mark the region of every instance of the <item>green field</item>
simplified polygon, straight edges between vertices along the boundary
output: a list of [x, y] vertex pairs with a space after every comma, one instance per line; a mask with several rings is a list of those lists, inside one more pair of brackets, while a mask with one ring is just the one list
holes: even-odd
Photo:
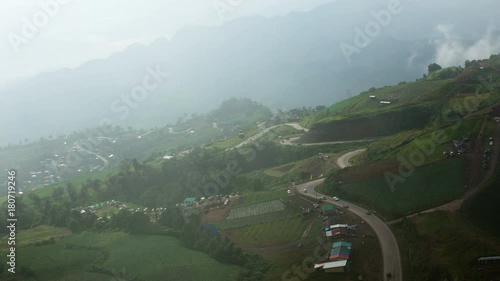
[[243, 207], [237, 208], [232, 209], [227, 219], [235, 219], [254, 216], [262, 215], [274, 212], [283, 211], [285, 208], [284, 204], [279, 200], [275, 200]]
[[286, 125], [282, 125], [275, 128], [271, 129], [259, 139], [260, 141], [267, 140], [272, 141], [276, 141], [291, 137], [300, 136], [304, 133], [300, 130], [298, 130], [291, 126]]
[[295, 212], [288, 210], [282, 210], [284, 211], [275, 212], [262, 215], [240, 218], [236, 219], [226, 220], [219, 225], [219, 229], [225, 229], [238, 228], [246, 226], [264, 223], [273, 222], [284, 220], [296, 216]]
[[[35, 243], [51, 239], [52, 238], [57, 238], [71, 234], [71, 232], [67, 228], [59, 227], [55, 227], [44, 225], [42, 225], [31, 229], [18, 231], [16, 236], [17, 242], [16, 246], [25, 246], [32, 243]], [[4, 250], [7, 246], [6, 238], [2, 238], [0, 241], [0, 249]]]
[[276, 190], [259, 192], [248, 193], [243, 195], [244, 197], [243, 201], [238, 205], [238, 207], [242, 207], [256, 204], [285, 198], [288, 196], [286, 190], [280, 189]]
[[253, 136], [259, 132], [259, 128], [253, 128], [244, 132], [243, 131], [244, 136], [245, 137], [241, 138], [238, 136], [227, 138], [228, 139], [217, 141], [207, 147], [209, 148], [217, 148], [221, 149], [232, 148], [249, 138]]
[[[169, 280], [190, 281], [207, 280], [211, 281], [236, 280], [241, 268], [236, 266], [232, 266], [219, 263], [203, 253], [189, 250], [181, 246], [177, 239], [165, 236], [135, 236], [120, 232], [106, 233], [85, 232], [80, 234], [76, 234], [59, 240], [54, 244], [42, 246], [28, 246], [18, 248], [18, 256], [23, 265], [28, 266], [34, 271], [37, 280], [98, 280], [109, 281], [112, 276], [87, 272], [91, 265], [101, 266], [109, 270], [121, 270], [123, 267], [128, 275], [136, 276], [144, 280], [165, 280], [167, 275]], [[6, 253], [2, 252], [2, 257]]]
[[281, 166], [272, 168], [265, 170], [264, 171], [265, 174], [269, 176], [278, 178], [284, 176], [294, 168], [296, 167], [296, 163], [290, 163]]
[[394, 191], [392, 191], [385, 177], [379, 177], [334, 187], [326, 185], [321, 188], [330, 194], [341, 197], [346, 200], [356, 202], [378, 211], [387, 218], [397, 218], [408, 214], [408, 212], [414, 212], [436, 206], [450, 201], [458, 197], [463, 193], [464, 181], [464, 173], [462, 160], [455, 158], [416, 169], [412, 175], [406, 178], [403, 183], [399, 183], [395, 185]]
[[299, 217], [288, 219], [270, 223], [263, 223], [245, 227], [241, 229], [241, 233], [234, 242], [238, 243], [253, 244], [271, 244], [279, 242], [292, 242], [300, 239], [303, 233], [311, 222], [312, 221]]
[[500, 268], [478, 272], [475, 263], [475, 259], [480, 256], [494, 256], [500, 254], [500, 246], [498, 238], [486, 235], [471, 225], [460, 216], [443, 212], [424, 214], [394, 225], [392, 229], [399, 243], [405, 280], [412, 281], [457, 280], [499, 280], [500, 274]]
[[465, 201], [461, 211], [473, 224], [487, 231], [493, 235], [500, 237], [500, 225], [497, 223], [491, 223], [498, 220], [498, 215], [500, 212], [500, 204], [498, 204], [498, 200], [500, 197], [500, 167], [498, 167], [496, 173], [496, 178], [486, 187], [472, 196], [472, 197]]

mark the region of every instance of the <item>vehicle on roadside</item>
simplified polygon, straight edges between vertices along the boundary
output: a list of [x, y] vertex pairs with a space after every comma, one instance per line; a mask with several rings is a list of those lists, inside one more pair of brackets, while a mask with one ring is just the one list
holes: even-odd
[[326, 197], [325, 196], [321, 196], [320, 199], [322, 200], [326, 200]]
[[343, 208], [349, 208], [349, 206], [347, 205], [343, 205]]
[[307, 193], [307, 189], [303, 189], [303, 192], [306, 193]]
[[369, 211], [366, 212], [367, 215], [371, 215], [371, 212]]
[[333, 197], [333, 200], [338, 201], [339, 201], [339, 198], [337, 197]]

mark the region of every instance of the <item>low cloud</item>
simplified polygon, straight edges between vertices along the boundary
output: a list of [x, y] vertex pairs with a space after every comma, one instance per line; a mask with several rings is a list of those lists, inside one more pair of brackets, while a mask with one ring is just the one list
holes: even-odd
[[438, 25], [435, 29], [438, 33], [442, 35], [442, 38], [433, 40], [433, 42], [436, 47], [436, 53], [433, 61], [444, 67], [460, 65], [464, 64], [465, 60], [469, 60], [489, 58], [491, 54], [495, 54], [500, 52], [500, 37], [495, 35], [490, 28], [483, 37], [472, 44], [464, 42], [455, 38], [455, 32], [452, 25]]

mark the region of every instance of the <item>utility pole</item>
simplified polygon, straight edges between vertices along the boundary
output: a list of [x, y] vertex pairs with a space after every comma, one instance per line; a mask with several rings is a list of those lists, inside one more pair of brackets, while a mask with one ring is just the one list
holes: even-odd
[[352, 93], [350, 89], [347, 89], [346, 92], [348, 98], [351, 98], [352, 97]]

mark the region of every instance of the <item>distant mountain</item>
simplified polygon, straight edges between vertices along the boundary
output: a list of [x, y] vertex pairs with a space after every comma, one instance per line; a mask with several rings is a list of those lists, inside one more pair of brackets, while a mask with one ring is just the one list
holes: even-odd
[[[387, 7], [386, 1], [369, 2], [354, 0], [327, 4], [307, 13], [292, 13], [286, 16], [271, 18], [255, 17], [236, 20], [219, 27], [191, 27], [180, 30], [171, 41], [161, 38], [149, 45], [134, 45], [105, 59], [91, 61], [75, 69], [66, 69], [39, 75], [1, 90], [3, 96], [9, 96], [0, 115], [0, 144], [64, 133], [87, 127], [93, 127], [103, 121], [121, 126], [149, 127], [171, 123], [185, 113], [204, 113], [229, 97], [247, 97], [273, 108], [280, 108], [329, 104], [345, 99], [347, 90], [354, 94], [366, 89], [415, 79], [422, 76], [435, 53], [435, 47], [430, 39], [434, 35], [433, 28], [441, 22], [463, 24], [471, 30], [480, 25], [484, 30], [488, 22], [486, 15], [476, 16], [471, 10], [465, 16], [457, 18], [452, 14], [440, 14], [439, 18], [428, 18], [419, 24], [404, 19], [427, 13], [424, 7], [435, 6], [440, 7], [439, 3], [421, 3], [417, 1], [402, 1], [403, 13], [391, 17], [392, 22], [376, 36], [370, 39], [367, 46], [351, 56], [349, 63], [339, 47], [342, 42], [353, 44], [357, 26], [362, 29], [373, 18], [369, 10], [378, 11]], [[475, 40], [479, 33], [471, 33], [472, 37], [460, 39]], [[464, 23], [464, 20], [478, 19], [474, 24]], [[412, 7], [412, 13], [403, 14]], [[135, 99], [130, 93], [135, 90]]]

